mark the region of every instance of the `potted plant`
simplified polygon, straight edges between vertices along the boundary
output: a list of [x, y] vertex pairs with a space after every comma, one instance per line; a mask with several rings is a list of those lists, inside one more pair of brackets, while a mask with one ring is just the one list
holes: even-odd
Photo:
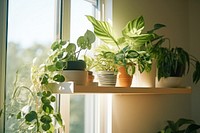
[[114, 61], [115, 53], [111, 50], [110, 50], [108, 46], [104, 45], [100, 45], [95, 51], [94, 62], [95, 65], [94, 69], [97, 73], [97, 77], [99, 81], [99, 86], [115, 86], [116, 82], [116, 65]]
[[84, 55], [84, 60], [86, 63], [86, 71], [88, 71], [88, 78], [87, 85], [92, 85], [94, 80], [94, 77], [92, 69], [96, 66], [95, 59], [93, 57]]
[[[200, 63], [195, 57], [191, 55], [181, 47], [170, 47], [170, 41], [169, 43], [169, 47], [162, 47], [161, 44], [156, 53], [157, 64], [158, 74], [158, 81], [161, 81], [160, 86], [163, 87], [163, 86], [168, 87], [179, 87], [181, 82], [182, 77], [188, 73], [191, 65], [194, 67], [193, 78], [193, 82], [196, 83], [199, 81], [200, 77]], [[170, 39], [167, 38], [162, 38], [162, 42], [163, 42]], [[170, 85], [169, 83], [170, 81]]]
[[[88, 20], [91, 22], [94, 27], [94, 32], [96, 36], [97, 36], [103, 41], [107, 44], [115, 44], [116, 54], [115, 61], [118, 65], [123, 66], [130, 77], [134, 74], [135, 70], [135, 66], [137, 65], [137, 67], [140, 72], [141, 73], [145, 71], [150, 71], [151, 69], [152, 59], [150, 55], [143, 53], [148, 53], [149, 51], [141, 49], [144, 48], [145, 44], [149, 44], [153, 41], [159, 38], [155, 33], [154, 35], [154, 31], [162, 27], [164, 27], [164, 25], [158, 24], [154, 27], [155, 28], [147, 33], [141, 33], [144, 28], [144, 20], [142, 16], [139, 17], [127, 23], [127, 24], [122, 31], [123, 36], [117, 39], [113, 36], [112, 29], [108, 22], [100, 21], [96, 20], [95, 18], [91, 16], [87, 16]], [[150, 56], [147, 58], [143, 57], [145, 56]], [[146, 59], [148, 60], [143, 60]]]
[[[79, 37], [77, 40], [77, 46], [76, 44], [60, 40], [57, 41], [52, 44], [51, 48], [53, 52], [52, 53], [48, 61], [47, 68], [53, 71], [56, 69], [59, 70], [63, 70], [62, 73], [65, 77], [66, 81], [72, 81], [76, 83], [77, 84], [84, 85], [87, 83], [87, 79], [88, 73], [89, 72], [85, 71], [86, 67], [86, 64], [84, 60], [80, 60], [79, 57], [80, 54], [82, 50], [90, 50], [95, 40], [95, 36], [93, 32], [89, 30], [87, 30], [84, 35]], [[59, 67], [59, 69], [56, 68]]]
[[159, 133], [197, 133], [197, 130], [200, 129], [200, 125], [196, 124], [194, 120], [182, 118], [181, 118], [176, 121], [175, 122], [170, 120], [167, 121], [167, 126], [166, 124], [165, 128], [158, 132]]

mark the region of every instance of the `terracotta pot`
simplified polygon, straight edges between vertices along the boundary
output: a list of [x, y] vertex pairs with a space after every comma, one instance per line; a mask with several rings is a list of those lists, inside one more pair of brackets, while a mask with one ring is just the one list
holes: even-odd
[[87, 80], [88, 83], [86, 84], [91, 85], [93, 83], [94, 77], [94, 76], [92, 71], [88, 71], [88, 82]]
[[132, 79], [133, 77], [127, 74], [126, 69], [124, 66], [119, 66], [118, 69], [117, 79], [116, 83], [116, 87], [130, 87], [132, 82]]

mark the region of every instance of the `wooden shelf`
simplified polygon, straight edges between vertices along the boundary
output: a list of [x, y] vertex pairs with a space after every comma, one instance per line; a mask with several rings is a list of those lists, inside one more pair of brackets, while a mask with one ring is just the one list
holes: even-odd
[[132, 87], [125, 88], [123, 87], [106, 87], [92, 86], [88, 86], [74, 85], [74, 83], [72, 82], [66, 82], [64, 83], [58, 84], [54, 84], [50, 87], [54, 93], [65, 94], [116, 94], [125, 95], [142, 94], [190, 94], [192, 91], [191, 87], [173, 88], [148, 88], [140, 87], [142, 88], [136, 87], [138, 88]]
[[101, 93], [119, 94], [188, 94], [192, 92], [192, 89], [190, 87], [184, 88], [137, 88], [139, 87], [135, 88], [131, 87], [127, 88], [119, 87], [107, 87], [91, 86], [75, 86], [74, 91], [74, 93], [79, 93], [77, 94], [84, 93]]

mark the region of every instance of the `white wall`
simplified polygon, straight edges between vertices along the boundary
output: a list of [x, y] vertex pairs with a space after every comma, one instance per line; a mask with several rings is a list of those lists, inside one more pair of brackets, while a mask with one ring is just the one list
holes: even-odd
[[[121, 30], [129, 20], [131, 20], [143, 14], [146, 24], [146, 30], [150, 29], [155, 23], [162, 23], [168, 26], [166, 28], [161, 30], [160, 33], [171, 39], [171, 45], [180, 46], [190, 51], [195, 54], [195, 56], [199, 57], [199, 46], [197, 46], [199, 42], [197, 39], [200, 36], [199, 25], [200, 25], [198, 13], [200, 12], [200, 0], [152, 0], [113, 0], [113, 26], [117, 35], [121, 35]], [[156, 132], [163, 127], [164, 122], [169, 119], [176, 120], [181, 117], [188, 118], [193, 117], [196, 121], [200, 121], [200, 107], [198, 107], [199, 103], [200, 95], [200, 90], [199, 85], [193, 86], [193, 95], [143, 95], [121, 96], [113, 96], [113, 133], [151, 133]], [[187, 85], [191, 84], [189, 79]], [[195, 23], [199, 26], [197, 28], [194, 24]], [[198, 18], [198, 21], [195, 20]]]

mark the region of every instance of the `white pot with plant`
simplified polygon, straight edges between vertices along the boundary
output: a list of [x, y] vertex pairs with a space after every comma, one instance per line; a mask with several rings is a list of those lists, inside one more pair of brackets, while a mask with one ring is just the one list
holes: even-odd
[[102, 45], [98, 47], [95, 52], [96, 53], [94, 58], [94, 62], [95, 66], [94, 68], [97, 73], [97, 79], [99, 83], [99, 86], [115, 86], [116, 82], [116, 64], [114, 63], [114, 59], [115, 55], [106, 45]]
[[[193, 66], [194, 68], [192, 79], [193, 79], [193, 83], [198, 83], [198, 82], [200, 78], [200, 62], [195, 57], [191, 55], [181, 47], [170, 47], [170, 43], [169, 42], [169, 47], [163, 47], [160, 45], [157, 52], [157, 59], [156, 57], [157, 63], [157, 87], [183, 87], [183, 85], [182, 81], [185, 75], [190, 71], [190, 67]], [[161, 38], [162, 42], [163, 42], [170, 39], [167, 38]]]
[[53, 52], [52, 53], [51, 58], [49, 58], [49, 65], [48, 67], [53, 70], [57, 69], [58, 70], [62, 69], [62, 72], [61, 72], [65, 77], [65, 81], [73, 81], [75, 84], [80, 85], [85, 85], [87, 84], [88, 76], [88, 71], [86, 71], [86, 63], [84, 60], [80, 60], [79, 57], [81, 51], [85, 50], [90, 50], [92, 46], [92, 42], [93, 44], [95, 40], [95, 36], [94, 33], [89, 30], [87, 30], [84, 35], [79, 37], [77, 40], [77, 44], [72, 43], [60, 40], [53, 43], [52, 47], [51, 48]]

